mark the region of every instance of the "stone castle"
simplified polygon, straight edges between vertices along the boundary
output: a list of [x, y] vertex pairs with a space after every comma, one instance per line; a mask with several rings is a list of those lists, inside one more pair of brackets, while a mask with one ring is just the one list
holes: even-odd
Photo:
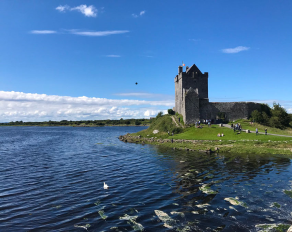
[[262, 104], [251, 102], [209, 102], [208, 93], [208, 72], [202, 73], [194, 63], [190, 68], [186, 65], [186, 70], [187, 71], [183, 72], [183, 67], [179, 66], [178, 70], [178, 74], [175, 78], [175, 106], [174, 110], [183, 116], [184, 124], [193, 124], [200, 120], [210, 119], [214, 122], [220, 118], [224, 117], [223, 118], [230, 121], [250, 117], [252, 111], [255, 110], [262, 111]]

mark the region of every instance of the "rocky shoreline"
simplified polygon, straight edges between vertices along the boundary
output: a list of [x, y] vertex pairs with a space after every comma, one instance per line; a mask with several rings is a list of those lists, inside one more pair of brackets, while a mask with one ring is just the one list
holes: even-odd
[[[119, 136], [119, 140], [125, 142], [133, 143], [148, 144], [153, 144], [157, 145], [161, 144], [178, 144], [182, 145], [184, 144], [189, 145], [193, 145], [205, 143], [207, 142], [210, 143], [215, 142], [212, 140], [194, 140], [174, 139], [160, 139], [156, 137], [146, 138], [140, 136], [132, 136], [129, 132], [128, 134]], [[212, 150], [211, 148], [209, 149], [204, 150], [200, 149], [193, 149], [186, 147], [172, 147], [173, 150], [178, 150], [193, 151], [197, 152], [210, 153], [214, 152], [218, 153], [220, 148], [216, 147]]]

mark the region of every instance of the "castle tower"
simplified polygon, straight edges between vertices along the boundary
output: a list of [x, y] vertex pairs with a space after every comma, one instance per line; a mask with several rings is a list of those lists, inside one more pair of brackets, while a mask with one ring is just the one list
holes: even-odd
[[203, 74], [194, 63], [190, 68], [188, 67], [186, 68], [186, 72], [183, 72], [183, 67], [179, 66], [178, 70], [178, 74], [175, 78], [175, 111], [183, 115], [183, 117], [185, 124], [192, 124], [201, 119], [200, 110], [200, 102], [209, 103], [208, 94], [208, 73], [206, 72]]

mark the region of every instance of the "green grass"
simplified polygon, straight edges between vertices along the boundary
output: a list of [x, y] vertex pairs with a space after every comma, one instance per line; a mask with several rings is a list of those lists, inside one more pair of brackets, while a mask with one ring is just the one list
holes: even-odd
[[255, 131], [257, 127], [259, 132], [264, 132], [265, 128], [267, 128], [267, 132], [273, 134], [289, 135], [292, 136], [292, 128], [288, 128], [284, 130], [283, 130], [276, 128], [266, 126], [256, 123], [250, 124], [250, 121], [246, 119], [242, 119], [238, 120], [234, 121], [236, 122], [231, 122], [227, 124], [233, 124], [240, 123], [243, 129], [248, 129], [252, 131]]
[[[174, 123], [171, 117], [171, 115], [165, 115], [161, 117], [154, 120], [148, 128], [139, 132], [132, 134], [135, 136], [140, 135], [143, 137], [148, 137], [146, 136], [154, 137], [165, 138], [169, 137], [168, 132], [169, 130], [170, 134], [174, 131], [176, 131], [174, 133], [182, 132], [184, 130], [181, 128], [177, 128], [177, 127]], [[160, 132], [157, 134], [153, 134], [154, 129], [155, 130], [157, 130]]]
[[[187, 128], [184, 131], [184, 132], [173, 136], [174, 139], [180, 139], [201, 140], [251, 140], [270, 141], [268, 140], [277, 141], [292, 141], [292, 138], [269, 135], [259, 134], [242, 132], [239, 134], [238, 132], [234, 132], [232, 129], [224, 127], [220, 127], [216, 125], [212, 125], [211, 127], [204, 125], [202, 129], [193, 127]], [[223, 132], [224, 136], [222, 137], [217, 137], [218, 133], [222, 134]]]
[[[237, 140], [243, 141], [256, 140], [265, 142], [272, 141], [292, 141], [292, 138], [269, 135], [260, 134], [241, 132], [242, 133], [235, 132], [231, 129], [226, 127], [220, 127], [217, 125], [213, 125], [209, 127], [203, 124], [203, 128], [195, 128], [194, 126], [182, 129], [178, 129], [172, 120], [170, 115], [164, 115], [164, 116], [154, 120], [150, 127], [145, 130], [138, 132], [132, 135], [140, 135], [143, 137], [147, 136], [152, 137], [174, 139], [197, 140], [222, 140], [220, 141]], [[268, 128], [268, 132], [277, 134], [281, 134], [285, 135], [289, 134], [289, 130], [281, 130], [273, 128], [273, 130]], [[248, 125], [247, 120], [238, 121], [243, 127], [243, 129], [248, 128], [244, 125]], [[181, 133], [177, 133], [175, 132], [174, 136], [169, 136], [167, 132], [169, 131], [170, 133], [174, 130], [181, 130]], [[159, 134], [153, 134], [153, 130], [159, 130]], [[222, 134], [223, 132], [224, 136], [222, 137], [217, 137], [218, 133]], [[247, 129], [253, 130], [253, 128], [251, 127]]]
[[[150, 143], [154, 145], [159, 145], [171, 148], [182, 149], [186, 148], [196, 150], [215, 150], [216, 146], [222, 152], [247, 153], [268, 154], [284, 154], [291, 155], [292, 151], [292, 138], [277, 136], [251, 133], [241, 132], [242, 133], [235, 132], [231, 129], [226, 127], [220, 127], [217, 125], [213, 125], [209, 128], [208, 125], [203, 125], [203, 128], [195, 128], [194, 126], [186, 128], [178, 128], [172, 120], [170, 115], [165, 115], [162, 117], [155, 119], [148, 129], [132, 134], [134, 136], [141, 135], [140, 139], [135, 139], [134, 141], [142, 140], [146, 143]], [[143, 138], [150, 138], [152, 137], [159, 139], [169, 139], [173, 138], [175, 140], [199, 140], [200, 142], [193, 143], [185, 141], [186, 142], [179, 141], [172, 143], [168, 142], [164, 143], [157, 141], [151, 141], [143, 140]], [[181, 130], [181, 134], [177, 131], [173, 136], [167, 134], [168, 130], [171, 134], [173, 130]], [[224, 134], [224, 137], [218, 137], [217, 133]], [[153, 130], [159, 130], [159, 133], [153, 134]]]
[[178, 125], [179, 123], [179, 118], [180, 120], [180, 124], [184, 126], [183, 116], [180, 114], [176, 113], [175, 117], [176, 117]]

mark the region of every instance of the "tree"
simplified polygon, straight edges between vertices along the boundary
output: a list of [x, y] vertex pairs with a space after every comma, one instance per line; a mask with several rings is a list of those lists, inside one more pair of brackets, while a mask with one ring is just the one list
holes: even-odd
[[135, 125], [140, 125], [142, 123], [138, 120], [135, 120]]
[[163, 116], [163, 112], [161, 111], [157, 114], [156, 118], [159, 118]]
[[278, 103], [277, 105], [275, 101], [273, 104], [273, 107], [271, 111], [272, 115], [272, 117], [277, 117], [277, 121], [279, 121], [281, 127], [276, 127], [279, 128], [284, 128], [288, 126], [289, 126], [290, 119], [288, 114], [286, 110]]
[[270, 126], [269, 122], [270, 118], [266, 112], [262, 112], [262, 116], [263, 124], [268, 126], [269, 124]]
[[123, 122], [127, 125], [131, 124], [130, 123], [130, 120], [126, 120]]
[[168, 114], [170, 115], [174, 115], [175, 113], [176, 112], [171, 109], [168, 109]]
[[262, 123], [263, 119], [262, 115], [258, 110], [254, 110], [253, 112], [252, 110], [251, 117], [255, 122]]

